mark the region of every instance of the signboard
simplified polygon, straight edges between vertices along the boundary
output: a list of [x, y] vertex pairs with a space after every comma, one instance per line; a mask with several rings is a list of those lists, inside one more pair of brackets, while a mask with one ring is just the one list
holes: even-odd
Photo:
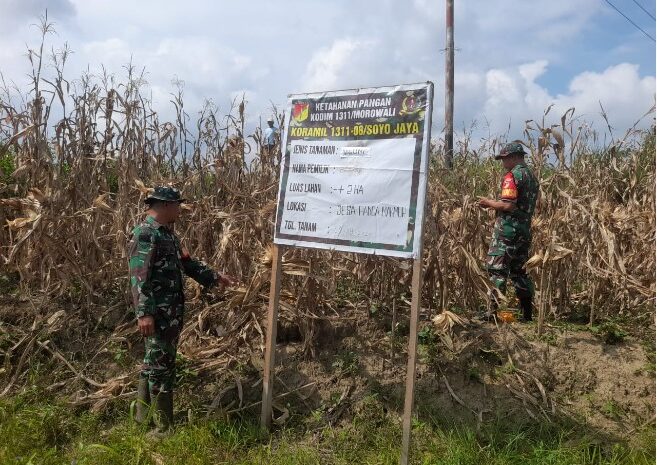
[[425, 202], [433, 91], [433, 83], [428, 83], [290, 95], [282, 142], [283, 153], [274, 240], [278, 244], [412, 258], [418, 256]]

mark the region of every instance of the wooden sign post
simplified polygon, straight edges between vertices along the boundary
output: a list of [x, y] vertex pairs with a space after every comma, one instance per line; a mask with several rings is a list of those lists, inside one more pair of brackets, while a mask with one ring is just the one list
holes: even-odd
[[271, 426], [272, 412], [273, 375], [275, 364], [275, 353], [277, 333], [277, 328], [278, 312], [280, 296], [281, 278], [282, 252], [280, 246], [274, 244], [272, 258], [272, 268], [270, 294], [267, 319], [265, 355], [263, 381], [263, 392], [261, 418], [261, 426], [267, 429]]
[[280, 297], [283, 247], [306, 247], [413, 259], [412, 296], [401, 459], [401, 464], [406, 465], [409, 459], [416, 367], [418, 323], [422, 288], [422, 245], [433, 93], [433, 83], [427, 83], [293, 95], [289, 96], [282, 146], [281, 175], [275, 229], [264, 366], [261, 426], [268, 429], [271, 424], [278, 308]]
[[415, 390], [417, 343], [419, 312], [421, 301], [421, 289], [423, 269], [422, 264], [422, 251], [420, 255], [414, 260], [412, 282], [411, 286], [412, 290], [412, 295], [408, 350], [407, 371], [406, 382], [404, 411], [402, 421], [402, 438], [401, 465], [407, 465], [409, 460], [410, 443]]

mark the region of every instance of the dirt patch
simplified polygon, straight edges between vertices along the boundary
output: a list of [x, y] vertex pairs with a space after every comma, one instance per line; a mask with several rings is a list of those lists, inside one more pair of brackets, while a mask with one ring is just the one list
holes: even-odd
[[[416, 385], [416, 410], [420, 418], [448, 423], [464, 423], [475, 427], [501, 419], [512, 425], [566, 417], [592, 431], [616, 438], [625, 438], [655, 417], [654, 339], [648, 342], [629, 335], [617, 344], [609, 344], [582, 326], [548, 327], [542, 338], [536, 338], [536, 325], [475, 323], [471, 321], [448, 334], [437, 331], [426, 316], [422, 315]], [[401, 414], [404, 400], [408, 315], [398, 315], [396, 331], [392, 334], [390, 317], [353, 310], [346, 314], [313, 322], [312, 340], [305, 340], [299, 327], [284, 321], [280, 323], [275, 374], [275, 406], [282, 423], [295, 418], [309, 427], [348, 422], [366, 397], [376, 396], [387, 411]], [[142, 345], [132, 322], [120, 322], [113, 330], [104, 332], [79, 319], [79, 313], [56, 309], [42, 303], [7, 297], [0, 304], [0, 348], [9, 363], [0, 378], [0, 391], [12, 381], [14, 391], [26, 383], [29, 366], [25, 360], [19, 368], [22, 348], [53, 363], [48, 388], [76, 404], [105, 408], [112, 399], [132, 399]], [[221, 331], [215, 319], [192, 306], [186, 329], [198, 339], [182, 343], [178, 408], [208, 412], [259, 414], [264, 338], [248, 339], [244, 327], [259, 324], [255, 314], [221, 314]], [[104, 385], [99, 390], [87, 380]], [[59, 354], [69, 362], [68, 366], [55, 354]], [[49, 341], [46, 347], [35, 341]]]
[[[447, 421], [477, 425], [483, 422], [505, 420], [516, 422], [551, 421], [557, 417], [566, 417], [606, 436], [623, 438], [655, 417], [655, 381], [644, 343], [631, 337], [616, 345], [609, 345], [582, 327], [572, 331], [559, 328], [549, 328], [541, 340], [536, 339], [536, 325], [502, 325], [470, 323], [447, 338], [434, 332], [420, 344], [416, 388], [416, 405], [419, 416]], [[291, 386], [314, 382], [313, 388], [304, 395], [305, 411], [340, 412], [342, 420], [348, 421], [353, 407], [365, 396], [377, 395], [391, 411], [402, 412], [406, 369], [406, 337], [397, 335], [392, 342], [390, 332], [382, 331], [379, 322], [367, 319], [349, 329], [336, 327], [332, 334], [346, 336], [321, 339], [324, 343], [316, 347], [316, 357], [309, 360], [298, 345], [279, 346], [278, 373]], [[279, 384], [276, 392], [284, 392], [286, 388]], [[333, 414], [332, 421], [341, 420]]]
[[583, 417], [587, 423], [603, 430], [622, 435], [635, 430], [655, 417], [655, 378], [645, 346], [633, 338], [628, 338], [619, 345], [606, 345], [597, 337], [585, 331], [570, 332], [564, 331], [551, 349], [550, 360], [552, 369], [556, 379], [554, 390], [556, 396], [568, 410]]

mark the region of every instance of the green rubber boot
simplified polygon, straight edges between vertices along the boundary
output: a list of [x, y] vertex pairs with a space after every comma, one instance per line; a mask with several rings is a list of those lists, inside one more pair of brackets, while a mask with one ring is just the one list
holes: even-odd
[[148, 434], [152, 437], [160, 439], [170, 436], [172, 432], [173, 424], [173, 391], [161, 391], [155, 397], [154, 406], [155, 404], [155, 417], [156, 427]]
[[519, 298], [519, 305], [522, 312], [522, 321], [527, 322], [531, 322], [532, 320], [533, 307], [532, 296], [524, 296]]
[[151, 400], [148, 382], [147, 378], [140, 377], [139, 380], [137, 390], [137, 398], [135, 408], [135, 421], [140, 424], [143, 424], [147, 422], [151, 403]]

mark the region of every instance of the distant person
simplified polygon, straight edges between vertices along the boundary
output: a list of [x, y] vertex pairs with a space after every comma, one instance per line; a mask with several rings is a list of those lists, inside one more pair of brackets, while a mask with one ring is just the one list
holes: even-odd
[[148, 207], [146, 219], [133, 229], [128, 248], [130, 283], [139, 331], [145, 339], [145, 354], [138, 384], [135, 421], [145, 423], [152, 400], [157, 427], [150, 433], [157, 437], [166, 436], [173, 424], [173, 395], [177, 346], [184, 320], [184, 288], [183, 273], [206, 287], [231, 285], [235, 282], [231, 277], [214, 271], [202, 262], [192, 259], [173, 231], [173, 225], [180, 215], [182, 199], [178, 190], [170, 187], [158, 187], [144, 200]]
[[275, 150], [278, 131], [274, 124], [274, 120], [270, 117], [267, 121], [268, 126], [264, 131], [264, 146], [266, 151], [268, 155], [273, 155]]
[[505, 294], [507, 279], [511, 280], [515, 288], [524, 321], [532, 321], [534, 286], [524, 267], [528, 259], [532, 236], [530, 228], [539, 192], [539, 185], [538, 181], [526, 164], [524, 158], [525, 152], [522, 145], [518, 140], [504, 146], [500, 153], [494, 158], [501, 161], [506, 171], [502, 179], [500, 201], [481, 197], [478, 204], [481, 208], [489, 208], [495, 210], [496, 218], [491, 241], [487, 256], [487, 270], [494, 288], [488, 310], [481, 318], [489, 320], [496, 314], [500, 301], [500, 297]]

